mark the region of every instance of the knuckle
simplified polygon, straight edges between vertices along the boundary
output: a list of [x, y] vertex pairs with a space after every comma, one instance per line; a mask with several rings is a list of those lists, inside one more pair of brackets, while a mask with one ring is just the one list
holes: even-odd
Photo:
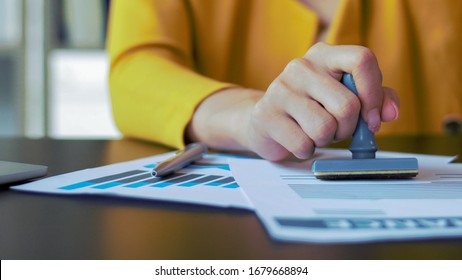
[[361, 107], [359, 99], [354, 96], [352, 96], [345, 100], [339, 107], [335, 115], [338, 125], [335, 136], [334, 140], [342, 140], [350, 137], [354, 130], [356, 126]]
[[304, 58], [295, 58], [289, 62], [283, 72], [291, 75], [299, 73], [301, 73], [309, 71], [312, 67], [310, 61]]
[[302, 68], [303, 63], [302, 63], [300, 58], [296, 58], [296, 59], [291, 60], [286, 66], [284, 70], [284, 72], [289, 73], [295, 72], [299, 71], [300, 68]]
[[279, 77], [278, 77], [270, 84], [266, 92], [265, 97], [270, 98], [272, 98], [277, 97], [281, 95], [285, 95], [289, 90], [289, 88], [287, 83], [283, 78]]
[[354, 118], [356, 118], [360, 110], [361, 106], [360, 102], [358, 98], [352, 95], [343, 100], [343, 101], [338, 102], [338, 108], [336, 108], [336, 112], [335, 115], [337, 119], [341, 122], [346, 121], [350, 121]]
[[319, 42], [315, 44], [310, 48], [309, 49], [306, 54], [307, 57], [314, 57], [318, 55], [320, 51], [328, 46], [328, 44], [323, 42]]
[[364, 47], [360, 47], [355, 58], [355, 62], [357, 66], [367, 65], [372, 63], [376, 63], [377, 61], [375, 54], [368, 48]]
[[275, 146], [271, 148], [273, 149], [263, 149], [257, 150], [257, 154], [263, 158], [270, 161], [279, 161], [285, 158], [289, 155], [289, 153], [286, 149], [281, 146], [277, 147]]
[[[309, 98], [307, 98], [303, 96], [296, 96], [296, 98], [294, 98], [293, 102], [298, 104], [298, 106], [304, 110], [311, 110], [312, 107], [314, 102], [316, 102]], [[309, 96], [309, 93], [308, 94]]]
[[337, 128], [337, 123], [335, 119], [331, 116], [328, 117], [324, 118], [319, 124], [313, 132], [313, 136], [312, 138], [314, 142], [315, 142], [317, 147], [322, 147], [327, 145], [333, 141]]
[[254, 107], [251, 113], [250, 118], [251, 123], [252, 127], [261, 129], [269, 120], [270, 122], [270, 117], [272, 117], [267, 114], [268, 111], [263, 101], [259, 101]]
[[309, 158], [314, 152], [314, 145], [312, 140], [306, 135], [303, 136], [295, 137], [294, 136], [294, 141], [293, 141], [291, 146], [289, 149], [291, 153], [300, 158]]
[[290, 152], [269, 135], [267, 129], [260, 130], [262, 127], [252, 128], [247, 131], [248, 142], [248, 146], [250, 150], [254, 152], [263, 158], [272, 161], [277, 161], [282, 159], [288, 156]]
[[287, 102], [288, 102], [291, 91], [288, 84], [282, 79], [278, 78], [271, 83], [262, 99], [257, 103], [261, 108], [259, 109], [269, 112], [274, 112], [284, 110], [281, 108], [285, 107]]
[[284, 90], [283, 86], [285, 85], [282, 83], [280, 78], [277, 78], [271, 82], [266, 91], [266, 95], [267, 94], [275, 92], [278, 92]]

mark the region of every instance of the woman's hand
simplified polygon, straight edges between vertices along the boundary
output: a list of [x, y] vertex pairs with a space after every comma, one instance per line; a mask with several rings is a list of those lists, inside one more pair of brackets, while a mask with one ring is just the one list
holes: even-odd
[[[227, 89], [210, 96], [197, 109], [187, 133], [194, 140], [202, 141], [214, 148], [231, 150], [240, 149], [247, 149], [255, 152], [266, 159], [274, 161], [281, 160], [292, 154], [301, 159], [309, 158], [317, 147], [323, 147], [334, 141], [342, 140], [351, 136], [355, 129], [359, 113], [363, 116], [371, 131], [376, 132], [380, 129], [381, 121], [391, 121], [398, 117], [399, 100], [394, 90], [382, 87], [380, 69], [374, 54], [367, 48], [359, 46], [332, 46], [322, 43], [317, 43], [301, 58], [292, 60], [283, 71], [271, 84], [265, 93], [246, 89]], [[359, 95], [359, 99], [338, 81], [345, 72], [353, 74]]]

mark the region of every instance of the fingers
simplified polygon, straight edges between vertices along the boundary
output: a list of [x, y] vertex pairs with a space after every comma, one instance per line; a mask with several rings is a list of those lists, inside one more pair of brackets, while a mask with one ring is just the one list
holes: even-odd
[[383, 97], [382, 112], [381, 116], [383, 121], [388, 122], [393, 121], [398, 119], [399, 115], [399, 107], [400, 105], [398, 96], [396, 92], [396, 91], [390, 88], [384, 87], [383, 90]]
[[[289, 63], [282, 75], [275, 80], [269, 88], [266, 96], [285, 95], [274, 102], [287, 105], [284, 110], [289, 110], [289, 114], [297, 120], [301, 125], [307, 122], [316, 122], [317, 116], [310, 117], [306, 114], [311, 114], [310, 106], [301, 107], [310, 100], [316, 101], [317, 105], [322, 106], [322, 110], [317, 110], [317, 112], [324, 112], [330, 114], [337, 123], [334, 139], [341, 140], [351, 136], [356, 126], [358, 114], [361, 106], [358, 98], [335, 78], [324, 71], [316, 64], [304, 59], [295, 59]], [[308, 134], [309, 130], [304, 129]]]
[[381, 82], [381, 74], [377, 59], [372, 51], [367, 48], [360, 46], [331, 46], [323, 43], [319, 43], [314, 46], [306, 53], [305, 57], [323, 69], [333, 77], [339, 80], [341, 76], [344, 72], [352, 74], [354, 79], [361, 103], [361, 114], [368, 124], [369, 129], [373, 132], [377, 132], [380, 128], [381, 122], [381, 114], [383, 98], [383, 94]]
[[[349, 118], [353, 118], [357, 120], [359, 109], [359, 102], [353, 95], [351, 100], [356, 104], [350, 106], [345, 103], [336, 110], [335, 116], [329, 113], [323, 105], [312, 99], [305, 98], [299, 95], [297, 95], [292, 98], [292, 102], [287, 103], [287, 113], [295, 119], [306, 135], [310, 137], [317, 147], [324, 147], [331, 143], [332, 141], [346, 138], [352, 135], [357, 123], [349, 121]], [[352, 109], [352, 107], [357, 109]]]
[[252, 112], [251, 121], [251, 128], [249, 131], [249, 141], [250, 149], [254, 151], [261, 156], [266, 159], [274, 161], [280, 160], [286, 157], [290, 154], [294, 154], [296, 157], [304, 159], [311, 157], [314, 151], [315, 146], [312, 140], [304, 132], [295, 120], [286, 113], [283, 107], [276, 107], [277, 103], [278, 93], [270, 98], [263, 98], [257, 104]]
[[273, 118], [271, 121], [271, 129], [266, 129], [267, 135], [263, 134], [256, 134], [253, 142], [257, 145], [254, 150], [261, 156], [269, 160], [276, 161], [285, 158], [290, 153], [301, 159], [306, 159], [312, 156], [314, 152], [314, 144], [310, 138], [306, 135], [300, 127], [293, 119], [282, 115]]
[[[352, 93], [347, 91], [339, 82], [334, 80], [334, 84], [342, 90], [346, 91], [344, 95], [349, 97], [342, 100], [352, 100], [352, 103], [345, 103], [341, 102], [343, 110], [349, 113], [342, 116], [336, 113], [339, 117], [335, 117], [327, 111], [325, 107], [317, 101], [302, 94], [293, 94], [297, 90], [290, 87], [294, 83], [286, 83], [287, 80], [276, 79], [269, 88], [267, 93], [256, 105], [251, 118], [253, 129], [249, 132], [250, 136], [251, 149], [263, 157], [270, 160], [279, 160], [285, 158], [290, 153], [301, 159], [306, 159], [312, 156], [315, 147], [324, 147], [333, 141], [351, 136], [354, 130], [359, 111], [359, 101]], [[356, 121], [348, 122], [347, 114], [352, 114]], [[325, 99], [327, 106], [329, 101]], [[342, 128], [338, 123], [342, 123]]]
[[[395, 120], [399, 114], [399, 100], [395, 91], [389, 88], [382, 88], [381, 81], [381, 73], [376, 57], [369, 49], [359, 46], [335, 46], [319, 43], [314, 46], [306, 53], [304, 57], [292, 60], [283, 71], [271, 84], [264, 95], [257, 103], [252, 113], [249, 131], [249, 144], [250, 148], [266, 159], [279, 160], [291, 154], [303, 159], [310, 157], [314, 151], [315, 147], [323, 147], [334, 141], [342, 140], [351, 136], [356, 126], [359, 114], [363, 116], [372, 132], [377, 132], [380, 128], [381, 122]], [[340, 82], [343, 73], [350, 73], [354, 76], [358, 97]]]

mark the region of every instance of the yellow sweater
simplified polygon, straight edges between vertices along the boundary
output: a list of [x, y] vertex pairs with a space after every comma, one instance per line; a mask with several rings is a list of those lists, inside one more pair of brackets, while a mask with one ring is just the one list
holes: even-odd
[[[113, 0], [112, 4], [109, 30], [108, 47], [111, 62], [110, 75], [110, 88], [115, 120], [122, 133], [176, 147], [182, 147], [184, 130], [197, 106], [205, 97], [218, 90], [234, 85], [265, 90], [291, 59], [302, 56], [316, 41], [320, 21], [316, 14], [295, 0]], [[395, 88], [400, 95], [401, 107], [399, 121], [382, 125], [381, 134], [431, 134], [443, 132], [442, 124], [448, 115], [462, 116], [462, 33], [460, 17], [462, 1], [450, 0], [342, 0], [327, 34], [326, 42], [332, 44], [354, 44], [367, 46], [375, 52], [382, 70], [385, 85]]]

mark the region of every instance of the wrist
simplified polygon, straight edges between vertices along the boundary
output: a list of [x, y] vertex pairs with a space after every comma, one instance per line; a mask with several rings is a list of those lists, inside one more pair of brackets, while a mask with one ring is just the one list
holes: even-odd
[[225, 150], [248, 150], [247, 139], [247, 134], [251, 113], [255, 105], [264, 93], [258, 90], [239, 88], [228, 88], [219, 91], [209, 96], [198, 106], [186, 131], [187, 137], [193, 141], [199, 141], [204, 143], [212, 149]]

